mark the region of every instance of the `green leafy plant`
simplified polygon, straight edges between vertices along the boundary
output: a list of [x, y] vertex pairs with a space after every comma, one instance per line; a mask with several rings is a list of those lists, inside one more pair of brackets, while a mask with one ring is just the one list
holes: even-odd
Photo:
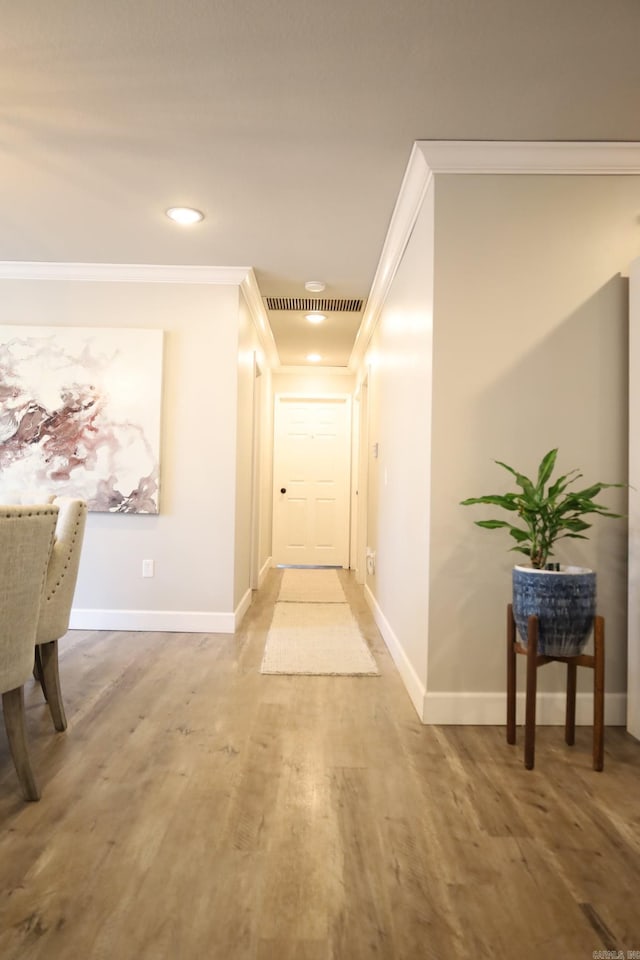
[[554, 469], [558, 451], [557, 447], [548, 452], [540, 462], [536, 483], [502, 461], [493, 461], [514, 476], [520, 491], [506, 494], [490, 494], [461, 501], [462, 505], [484, 504], [497, 506], [518, 515], [518, 521], [496, 520], [492, 519], [475, 521], [476, 525], [488, 529], [506, 528], [517, 544], [510, 549], [528, 556], [534, 568], [544, 568], [557, 540], [564, 538], [588, 539], [583, 533], [593, 525], [582, 518], [595, 514], [614, 518], [622, 516], [595, 502], [594, 498], [603, 490], [610, 487], [621, 487], [626, 485], [619, 483], [597, 483], [578, 491], [566, 490], [582, 476], [577, 468], [557, 479], [546, 488]]

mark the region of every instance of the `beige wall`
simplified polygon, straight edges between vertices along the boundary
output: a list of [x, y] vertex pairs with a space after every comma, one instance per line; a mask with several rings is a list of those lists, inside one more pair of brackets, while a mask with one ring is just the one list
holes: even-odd
[[[586, 482], [627, 480], [627, 337], [628, 281], [622, 276], [639, 249], [640, 178], [556, 176], [440, 176], [436, 178], [436, 221], [434, 373], [430, 603], [429, 691], [467, 695], [503, 691], [505, 610], [510, 594], [511, 567], [518, 554], [509, 553], [510, 538], [501, 531], [482, 531], [472, 523], [491, 512], [457, 505], [464, 497], [509, 490], [508, 475], [491, 461], [501, 459], [526, 473], [533, 472], [543, 454], [558, 445], [560, 471], [581, 467]], [[593, 566], [598, 572], [598, 610], [606, 617], [607, 691], [621, 693], [626, 690], [626, 521], [596, 520], [590, 542], [564, 541], [556, 558]], [[539, 678], [542, 689], [561, 690], [562, 669], [550, 664]], [[605, 502], [625, 513], [625, 491], [610, 491]]]
[[[367, 577], [366, 589], [378, 623], [419, 715], [433, 723], [504, 723], [506, 605], [510, 601], [513, 555], [508, 534], [477, 529], [473, 521], [491, 513], [458, 505], [464, 497], [509, 490], [508, 475], [492, 462], [498, 458], [532, 473], [544, 453], [558, 445], [560, 470], [583, 469], [585, 481], [627, 481], [628, 289], [626, 273], [639, 248], [640, 177], [440, 175], [435, 178], [403, 256], [358, 376], [368, 376], [370, 424], [368, 542], [377, 552], [377, 574]], [[592, 566], [598, 571], [598, 610], [606, 617], [607, 722], [623, 722], [626, 686], [626, 520], [596, 520], [590, 540], [561, 543], [557, 559]], [[539, 721], [562, 721], [564, 678], [560, 665], [548, 665], [540, 676]], [[626, 491], [612, 489], [602, 498], [620, 513], [626, 513]], [[578, 703], [578, 718], [590, 722], [588, 697]], [[580, 690], [590, 689], [593, 675], [581, 670]], [[378, 459], [371, 457], [372, 443], [378, 442]]]
[[[0, 280], [0, 322], [19, 324], [160, 328], [165, 331], [162, 423], [160, 516], [90, 514], [74, 606], [79, 616], [75, 624], [130, 629], [226, 629], [234, 611], [234, 514], [236, 470], [236, 405], [245, 388], [238, 390], [238, 287], [204, 284], [91, 282], [60, 280]], [[142, 558], [155, 559], [155, 577], [144, 580], [141, 575]]]

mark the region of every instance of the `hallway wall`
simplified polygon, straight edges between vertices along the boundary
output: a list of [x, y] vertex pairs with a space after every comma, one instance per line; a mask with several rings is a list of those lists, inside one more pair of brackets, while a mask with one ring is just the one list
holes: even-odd
[[[510, 489], [509, 478], [492, 460], [501, 459], [526, 472], [534, 472], [543, 454], [558, 445], [560, 470], [581, 467], [588, 482], [627, 480], [627, 360], [628, 266], [639, 251], [640, 178], [628, 176], [455, 175], [436, 175], [393, 282], [367, 352], [371, 418], [369, 544], [377, 551], [377, 572], [366, 580], [371, 604], [418, 714], [428, 723], [504, 723], [504, 613], [511, 594], [511, 568], [518, 558], [506, 533], [479, 530], [472, 522], [492, 513], [458, 505], [464, 497]], [[607, 723], [624, 723], [626, 680], [626, 520], [596, 520], [589, 541], [564, 541], [557, 558], [595, 567], [598, 573], [598, 608], [607, 620]], [[559, 665], [549, 665], [540, 676], [540, 722], [562, 721], [564, 679]], [[590, 722], [589, 676], [580, 676], [578, 722]], [[626, 513], [626, 491], [612, 489], [601, 498], [616, 511]], [[379, 443], [377, 460], [371, 455], [374, 442]]]
[[[159, 328], [164, 330], [164, 362], [159, 516], [90, 514], [75, 599], [73, 625], [89, 628], [187, 630], [233, 630], [237, 596], [243, 597], [247, 578], [244, 533], [236, 571], [236, 505], [247, 501], [243, 484], [236, 500], [236, 463], [246, 455], [244, 432], [242, 454], [237, 452], [237, 427], [246, 415], [245, 374], [238, 375], [239, 327], [239, 286], [204, 283], [85, 281], [64, 279], [0, 280], [0, 322], [16, 324]], [[155, 560], [155, 577], [144, 580], [141, 575], [142, 558]], [[245, 315], [241, 349], [254, 348]]]
[[[254, 479], [258, 487], [259, 508], [258, 527], [258, 569], [262, 570], [268, 562], [271, 550], [270, 529], [262, 512], [271, 501], [271, 496], [267, 498], [265, 488], [270, 488], [272, 439], [266, 422], [271, 402], [271, 372], [267, 365], [257, 332], [244, 296], [239, 297], [239, 325], [237, 359], [237, 396], [235, 514], [235, 530], [234, 611], [251, 601], [251, 562], [253, 507], [252, 501]], [[258, 403], [262, 422], [254, 425], [254, 392], [259, 394]], [[258, 462], [254, 469], [254, 428], [258, 431], [256, 450]], [[262, 374], [254, 378], [254, 366], [256, 362]]]

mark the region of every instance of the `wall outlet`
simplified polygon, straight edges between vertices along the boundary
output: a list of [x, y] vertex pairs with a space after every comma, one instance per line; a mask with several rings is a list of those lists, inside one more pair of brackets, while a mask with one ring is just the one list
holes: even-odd
[[142, 564], [142, 576], [145, 578], [150, 578], [154, 576], [154, 559], [143, 559]]

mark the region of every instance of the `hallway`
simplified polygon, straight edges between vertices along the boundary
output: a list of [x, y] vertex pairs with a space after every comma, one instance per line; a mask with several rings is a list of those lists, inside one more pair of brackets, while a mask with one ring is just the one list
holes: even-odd
[[0, 739], [0, 886], [0, 956], [5, 960], [307, 960], [410, 960], [481, 957], [533, 959], [559, 954], [577, 959], [602, 949], [640, 949], [637, 891], [640, 881], [638, 792], [640, 745], [620, 729], [606, 730], [604, 774], [591, 771], [590, 728], [579, 728], [575, 749], [565, 747], [560, 728], [539, 729], [536, 771], [523, 770], [521, 732], [517, 749], [507, 747], [503, 727], [424, 727], [418, 719], [351, 572], [339, 571], [347, 598], [380, 668], [380, 677], [262, 676], [259, 667], [282, 571], [272, 569], [237, 635], [74, 631], [61, 644], [61, 673], [69, 722], [67, 734], [55, 734], [35, 683], [27, 685], [26, 700], [33, 761], [44, 795], [37, 805], [21, 801], [5, 738]]

